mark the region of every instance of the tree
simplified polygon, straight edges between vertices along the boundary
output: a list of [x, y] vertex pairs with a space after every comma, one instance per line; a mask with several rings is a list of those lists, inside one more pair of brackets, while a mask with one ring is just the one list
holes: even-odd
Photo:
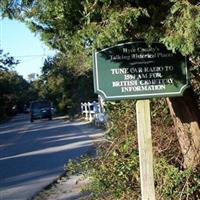
[[28, 104], [31, 99], [35, 96], [37, 96], [37, 92], [33, 92], [31, 84], [26, 81], [22, 76], [18, 75], [16, 71], [14, 71], [14, 66], [18, 64], [20, 62], [16, 60], [11, 55], [10, 57], [8, 53], [4, 55], [2, 50], [0, 53], [0, 112], [1, 114], [0, 119], [2, 119], [10, 115], [16, 114], [16, 112], [23, 112], [24, 106], [26, 104]]
[[91, 70], [87, 71], [82, 71], [69, 66], [68, 58], [62, 55], [58, 55], [53, 58], [50, 58], [46, 60], [43, 67], [42, 72], [40, 87], [41, 87], [40, 92], [40, 96], [45, 96], [52, 101], [54, 105], [58, 105], [58, 109], [64, 113], [69, 113], [67, 114], [73, 115], [78, 112], [79, 112], [80, 108], [80, 103], [83, 101], [88, 101], [92, 99], [97, 98], [95, 94], [93, 93], [92, 76]]
[[6, 115], [14, 114], [13, 111], [16, 112], [16, 110], [13, 110], [14, 106], [15, 107], [19, 110], [18, 111], [23, 111], [23, 107], [27, 100], [26, 96], [27, 96], [28, 83], [24, 80], [22, 76], [19, 76], [16, 72], [12, 71], [1, 71], [0, 74], [1, 79], [0, 83], [1, 97], [1, 110], [3, 110], [2, 113], [4, 113]]
[[0, 50], [0, 70], [2, 70], [6, 71], [10, 69], [13, 69], [14, 66], [20, 63], [19, 62], [19, 61], [14, 59], [14, 57], [10, 56], [9, 57], [9, 53], [5, 54], [3, 54], [3, 50]]

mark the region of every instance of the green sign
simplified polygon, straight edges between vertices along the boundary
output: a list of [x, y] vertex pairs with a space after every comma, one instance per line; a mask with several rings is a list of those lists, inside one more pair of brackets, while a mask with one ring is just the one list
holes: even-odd
[[94, 64], [94, 84], [95, 92], [101, 95], [106, 100], [136, 99], [142, 99], [156, 97], [160, 97], [181, 96], [188, 85], [188, 76], [186, 58], [178, 53], [174, 54], [170, 51], [166, 49], [164, 45], [158, 43], [154, 43], [150, 46], [149, 46], [143, 42], [129, 42], [127, 43], [119, 44], [113, 47], [106, 48], [95, 52], [93, 56]]

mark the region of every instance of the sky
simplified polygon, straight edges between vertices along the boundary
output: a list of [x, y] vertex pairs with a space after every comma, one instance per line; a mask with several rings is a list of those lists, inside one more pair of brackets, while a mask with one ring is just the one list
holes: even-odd
[[5, 53], [9, 53], [9, 55], [14, 57], [15, 59], [20, 60], [20, 64], [18, 64], [15, 68], [19, 75], [22, 75], [26, 80], [28, 76], [28, 75], [32, 73], [41, 74], [41, 69], [43, 65], [44, 61], [44, 59], [55, 54], [55, 51], [51, 50], [39, 39], [39, 35], [36, 35], [29, 30], [24, 24], [15, 20], [5, 19], [1, 19], [0, 24], [0, 49], [3, 49], [4, 54]]

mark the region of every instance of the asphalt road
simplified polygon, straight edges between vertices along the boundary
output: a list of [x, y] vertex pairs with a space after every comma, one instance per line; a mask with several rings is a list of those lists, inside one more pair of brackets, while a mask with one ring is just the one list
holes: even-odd
[[32, 123], [29, 122], [28, 115], [18, 115], [7, 123], [0, 125], [0, 200], [27, 200], [32, 198], [35, 194], [54, 180], [63, 173], [65, 163], [70, 159], [74, 159], [87, 152], [92, 150], [93, 148], [90, 136], [100, 133], [102, 131], [90, 127], [90, 125], [85, 122], [75, 122], [73, 123], [67, 122], [62, 119], [54, 119], [51, 121], [45, 120], [37, 120]]

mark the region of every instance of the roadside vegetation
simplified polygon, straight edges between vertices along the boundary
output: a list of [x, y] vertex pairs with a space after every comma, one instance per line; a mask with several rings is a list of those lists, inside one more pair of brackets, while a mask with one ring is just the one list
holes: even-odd
[[[135, 108], [135, 101], [130, 100], [128, 101], [111, 102], [106, 104], [107, 113], [109, 114], [109, 118], [106, 137], [106, 141], [98, 145], [97, 156], [93, 158], [85, 156], [78, 160], [73, 160], [65, 167], [69, 174], [83, 173], [87, 177], [91, 177], [91, 183], [87, 186], [86, 190], [92, 194], [91, 199], [108, 199], [112, 200], [117, 199], [124, 200], [141, 199], [139, 167], [139, 157], [137, 140]], [[195, 200], [200, 198], [200, 186], [199, 169], [190, 167], [185, 170], [183, 166], [183, 158], [173, 122], [168, 108], [167, 108], [165, 99], [153, 99], [151, 102], [152, 133], [154, 156], [154, 175], [155, 183], [156, 199], [161, 200], [169, 200], [186, 199]]]
[[0, 121], [6, 120], [8, 117], [16, 114], [18, 109], [22, 111], [23, 107], [26, 102], [27, 95], [27, 91], [29, 87], [29, 83], [20, 76], [14, 71], [14, 66], [18, 64], [19, 61], [16, 60], [11, 56], [7, 53], [4, 53], [1, 49], [0, 52]]
[[[123, 41], [133, 41], [143, 39], [149, 44], [153, 42], [160, 42], [174, 52], [178, 52], [187, 57], [191, 86], [182, 97], [151, 100], [152, 133], [153, 137], [155, 182], [157, 199], [164, 200], [193, 200], [200, 199], [200, 108], [200, 6], [198, 0], [172, 0], [162, 1], [154, 0], [150, 1], [146, 0], [82, 0], [56, 0], [52, 1], [48, 0], [26, 0], [19, 1], [5, 0], [0, 3], [0, 12], [3, 17], [9, 17], [25, 23], [32, 31], [40, 35], [42, 41], [59, 52], [55, 57], [47, 59], [44, 64], [42, 75], [35, 83], [39, 96], [47, 97], [55, 103], [61, 111], [70, 113], [73, 117], [81, 101], [95, 100], [96, 96], [93, 92], [92, 65], [92, 52], [96, 49], [113, 45]], [[107, 102], [105, 108], [109, 117], [107, 127], [106, 142], [100, 145], [97, 158], [83, 158], [81, 162], [71, 161], [68, 166], [68, 170], [75, 171], [83, 171], [91, 177], [93, 183], [88, 188], [93, 194], [93, 199], [140, 199], [140, 192], [138, 154], [135, 113], [135, 100], [127, 100], [128, 101]]]

